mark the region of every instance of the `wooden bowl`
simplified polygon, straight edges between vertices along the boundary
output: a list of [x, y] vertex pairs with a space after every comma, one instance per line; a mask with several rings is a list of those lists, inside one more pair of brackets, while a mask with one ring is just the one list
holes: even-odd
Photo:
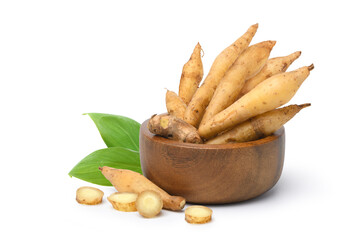
[[217, 204], [232, 203], [247, 200], [258, 196], [264, 193], [273, 187], [279, 179], [283, 168], [285, 145], [285, 133], [284, 128], [282, 128], [269, 137], [254, 141], [245, 143], [239, 143], [215, 145], [182, 143], [153, 135], [147, 128], [148, 119], [141, 125], [140, 134], [140, 157], [143, 174], [149, 179], [170, 194], [184, 197], [188, 202], [202, 204]]

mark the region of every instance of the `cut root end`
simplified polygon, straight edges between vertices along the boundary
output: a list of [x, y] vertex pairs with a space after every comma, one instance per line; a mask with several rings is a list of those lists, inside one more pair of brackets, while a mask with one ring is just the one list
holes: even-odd
[[312, 65], [308, 66], [308, 70], [310, 71], [314, 69], [314, 64], [310, 64]]

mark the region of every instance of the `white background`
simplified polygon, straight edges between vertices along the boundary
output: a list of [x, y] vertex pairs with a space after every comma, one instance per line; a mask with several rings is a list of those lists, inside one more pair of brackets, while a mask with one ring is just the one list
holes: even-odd
[[[225, 1], [177, 1], [89, 1], [13, 1], [0, 1], [0, 138], [1, 184], [0, 217], [2, 221], [0, 239], [94, 239], [127, 238], [212, 239], [228, 237], [243, 239], [359, 239], [359, 195], [359, 116], [358, 112], [359, 94], [359, 13], [354, 1]], [[278, 40], [270, 57], [286, 55], [300, 49], [303, 55], [288, 70], [314, 63], [315, 68], [290, 103], [312, 102], [312, 107], [305, 109], [286, 125], [286, 153], [283, 174], [277, 185], [270, 191], [257, 199], [243, 203], [211, 207], [214, 211], [212, 223], [202, 225], [189, 225], [184, 220], [184, 214], [165, 211], [157, 218], [145, 219], [134, 213], [124, 213], [113, 210], [106, 200], [99, 206], [85, 206], [75, 203], [75, 192], [78, 187], [89, 184], [67, 175], [73, 166], [91, 152], [105, 147], [95, 126], [85, 112], [99, 112], [123, 115], [141, 122], [153, 114], [165, 111], [164, 88], [177, 91], [182, 68], [197, 42], [201, 43], [205, 53], [203, 60], [205, 75], [215, 57], [253, 24], [259, 22], [259, 29], [252, 43], [266, 40]], [[111, 187], [99, 187], [108, 195], [114, 191]]]

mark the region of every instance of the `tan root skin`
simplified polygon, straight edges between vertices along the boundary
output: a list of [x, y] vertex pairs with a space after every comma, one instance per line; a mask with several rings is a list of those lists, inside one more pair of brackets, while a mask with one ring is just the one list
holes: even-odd
[[262, 82], [249, 92], [227, 108], [217, 114], [198, 129], [200, 136], [206, 139], [208, 139], [222, 132], [230, 129], [252, 117], [274, 109], [287, 103], [295, 94], [305, 79], [309, 76], [310, 72], [314, 67], [313, 65], [307, 67], [303, 67], [291, 72], [277, 74], [269, 78]]
[[202, 140], [198, 133], [196, 128], [181, 119], [171, 115], [167, 114], [163, 114], [159, 115], [155, 115], [151, 117], [148, 123], [148, 128], [151, 133], [162, 136], [166, 138], [171, 139], [177, 141], [189, 143], [202, 143]]
[[183, 101], [175, 92], [167, 90], [166, 97], [166, 107], [169, 114], [174, 116], [180, 119], [183, 119], [186, 107], [186, 105]]
[[261, 82], [270, 77], [276, 74], [283, 72], [285, 72], [288, 68], [294, 61], [300, 57], [301, 53], [302, 52], [298, 51], [286, 56], [269, 59], [263, 68], [258, 74], [251, 78], [247, 80], [246, 81], [244, 86], [241, 90], [241, 92], [239, 96], [239, 98], [247, 93], [251, 90], [257, 85]]
[[209, 72], [202, 85], [198, 88], [187, 107], [186, 112], [185, 110], [184, 120], [193, 126], [198, 127], [205, 111], [205, 110], [209, 103], [221, 79], [225, 73], [231, 66], [242, 52], [247, 48], [256, 32], [259, 24], [256, 24], [251, 26], [245, 34], [238, 39], [231, 45], [224, 50], [217, 56], [212, 65]]
[[206, 142], [206, 144], [222, 144], [238, 142], [246, 142], [256, 140], [268, 136], [272, 134], [283, 126], [287, 122], [292, 118], [301, 110], [311, 105], [312, 104], [306, 103], [308, 104], [296, 105], [289, 105], [289, 106], [273, 110], [259, 115], [244, 122], [232, 129]]
[[80, 187], [76, 192], [76, 201], [81, 204], [91, 205], [95, 205], [101, 203], [104, 193], [100, 190], [96, 188], [92, 187]]
[[185, 214], [185, 219], [188, 223], [195, 224], [201, 224], [206, 223], [211, 221], [212, 215], [212, 211], [210, 208], [203, 206], [195, 205], [187, 208], [186, 207]]
[[118, 192], [131, 192], [139, 194], [147, 190], [151, 190], [156, 192], [160, 194], [161, 198], [163, 201], [163, 208], [170, 210], [180, 210], [185, 206], [186, 201], [183, 197], [177, 196], [172, 196], [167, 193], [162, 189], [153, 183], [144, 176], [136, 172], [129, 170], [120, 169], [116, 169], [105, 166], [100, 168], [99, 168], [104, 176], [109, 180]]
[[203, 66], [201, 58], [201, 52], [202, 50], [200, 44], [198, 43], [194, 49], [192, 54], [189, 60], [183, 67], [182, 73], [179, 86], [179, 96], [185, 104], [186, 105], [190, 102], [200, 83], [203, 77]]
[[120, 192], [122, 193], [117, 192], [112, 194], [107, 198], [110, 203], [112, 204], [113, 208], [119, 211], [128, 212], [132, 212], [137, 211], [135, 204], [138, 194], [134, 193], [124, 192]]
[[200, 126], [205, 124], [205, 122], [212, 118], [215, 115], [229, 106], [236, 101], [245, 83], [246, 79], [255, 75], [261, 70], [267, 61], [271, 51], [276, 42], [274, 41], [265, 41], [251, 46], [244, 51], [238, 58], [224, 76], [221, 80], [206, 110], [201, 122]]
[[156, 216], [160, 213], [162, 208], [163, 208], [163, 202], [159, 193], [151, 190], [147, 190], [147, 191], [142, 192], [138, 197], [136, 201], [136, 207], [140, 215], [147, 218], [151, 218]]

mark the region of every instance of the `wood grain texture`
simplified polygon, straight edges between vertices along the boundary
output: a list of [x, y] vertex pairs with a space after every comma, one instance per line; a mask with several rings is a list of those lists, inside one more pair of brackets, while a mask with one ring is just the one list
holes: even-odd
[[259, 140], [245, 143], [240, 143], [213, 145], [182, 143], [156, 136], [149, 132], [146, 126], [148, 121], [145, 121], [142, 125], [140, 131], [140, 157], [143, 174], [152, 181], [170, 194], [184, 197], [188, 202], [202, 204], [219, 204], [239, 202], [259, 196], [273, 187], [279, 179], [282, 171], [284, 159], [285, 145], [285, 132], [283, 127], [271, 136]]

